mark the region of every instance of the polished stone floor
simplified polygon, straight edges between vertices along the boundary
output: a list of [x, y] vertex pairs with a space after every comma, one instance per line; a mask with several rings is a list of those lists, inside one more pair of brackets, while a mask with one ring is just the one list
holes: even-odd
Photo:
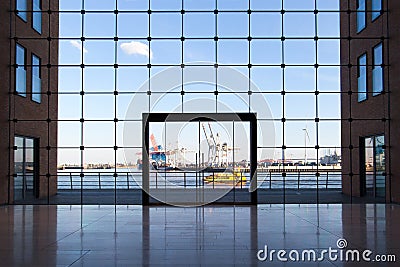
[[[286, 258], [290, 255], [295, 259], [295, 253], [289, 254], [292, 250], [297, 250], [300, 256], [306, 250], [313, 250], [319, 257], [323, 250], [331, 248], [343, 252], [356, 249], [362, 252], [367, 249], [372, 250], [371, 260], [378, 254], [391, 254], [400, 257], [400, 206], [380, 204], [333, 204], [309, 205], [296, 205], [220, 206], [207, 206], [199, 208], [180, 208], [161, 206], [153, 207], [131, 206], [6, 206], [0, 207], [0, 266], [178, 266], [321, 266], [399, 266], [399, 260], [395, 263], [360, 262], [331, 259], [326, 253], [321, 261], [295, 261], [281, 262], [273, 253], [273, 260], [258, 261], [257, 253], [261, 258], [265, 255], [262, 250], [267, 246], [269, 255], [274, 250], [286, 250]], [[347, 242], [347, 247], [339, 250], [337, 240], [343, 237]]]

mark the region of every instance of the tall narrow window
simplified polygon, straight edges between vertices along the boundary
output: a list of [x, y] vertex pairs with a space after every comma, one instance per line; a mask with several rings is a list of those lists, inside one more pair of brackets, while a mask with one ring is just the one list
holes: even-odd
[[16, 8], [18, 11], [18, 13], [17, 13], [20, 18], [26, 22], [27, 22], [27, 0], [16, 0]]
[[30, 196], [34, 196], [38, 197], [38, 168], [37, 169], [38, 163], [37, 151], [38, 147], [38, 139], [31, 138], [25, 137], [15, 136], [14, 143], [15, 148], [14, 153], [14, 200], [17, 201], [25, 199]]
[[357, 0], [357, 32], [359, 32], [363, 30], [365, 28], [366, 24], [366, 0]]
[[383, 75], [383, 47], [382, 43], [381, 43], [374, 47], [373, 56], [373, 63], [372, 80], [373, 94], [374, 96], [378, 95], [383, 92], [384, 88]]
[[385, 165], [385, 138], [382, 134], [381, 136], [376, 136], [375, 139], [374, 155], [375, 161], [375, 194], [376, 197], [385, 197], [386, 186]]
[[372, 21], [376, 19], [380, 16], [382, 8], [382, 0], [372, 0]]
[[367, 55], [363, 53], [358, 59], [357, 73], [358, 79], [358, 100], [359, 102], [363, 101], [367, 99]]
[[40, 68], [41, 63], [41, 59], [35, 55], [32, 55], [32, 100], [38, 103], [42, 102], [41, 101], [41, 66]]
[[32, 26], [38, 33], [41, 33], [42, 31], [42, 21], [41, 2], [43, 1], [39, 0], [34, 0], [32, 1], [33, 7]]
[[16, 70], [15, 74], [16, 76], [16, 87], [15, 89], [18, 94], [22, 96], [26, 96], [26, 49], [20, 45], [16, 43], [16, 58], [15, 56]]

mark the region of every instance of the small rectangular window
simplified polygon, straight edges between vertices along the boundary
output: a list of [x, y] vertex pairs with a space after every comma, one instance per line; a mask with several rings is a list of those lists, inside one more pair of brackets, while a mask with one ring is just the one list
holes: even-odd
[[367, 55], [363, 53], [358, 59], [357, 73], [358, 79], [358, 102], [361, 102], [367, 99]]
[[39, 33], [43, 32], [42, 31], [42, 19], [41, 0], [33, 0], [32, 3], [33, 7], [32, 25], [33, 29], [34, 29]]
[[16, 68], [15, 75], [16, 79], [15, 89], [18, 94], [25, 97], [26, 95], [26, 75], [27, 77], [26, 70], [26, 49], [20, 45], [16, 43], [16, 54], [15, 58]]
[[373, 21], [378, 18], [381, 14], [382, 6], [382, 0], [372, 0], [372, 21]]
[[23, 20], [26, 22], [27, 22], [27, 10], [28, 6], [27, 0], [16, 0], [16, 10], [18, 11], [17, 15]]
[[366, 0], [357, 0], [357, 32], [359, 32], [363, 30], [366, 26]]
[[374, 47], [373, 54], [373, 64], [372, 77], [373, 97], [382, 93], [384, 89], [383, 70], [383, 47], [382, 43], [381, 43]]
[[38, 103], [41, 103], [41, 66], [40, 68], [41, 63], [41, 59], [35, 55], [32, 55], [32, 100]]

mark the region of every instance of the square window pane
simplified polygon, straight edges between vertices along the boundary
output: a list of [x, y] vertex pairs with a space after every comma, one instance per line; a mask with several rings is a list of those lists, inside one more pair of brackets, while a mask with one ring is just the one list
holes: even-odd
[[121, 1], [118, 1], [118, 10], [125, 11], [140, 11], [149, 10], [149, 1], [134, 1], [125, 0]]
[[[260, 147], [264, 147], [265, 149], [272, 150], [271, 152], [273, 152], [274, 148], [277, 146], [281, 146], [282, 141], [281, 136], [281, 129], [282, 123], [278, 123], [271, 121], [263, 120], [259, 120], [257, 123], [257, 129], [258, 127], [257, 136], [257, 146]], [[274, 158], [274, 154], [270, 154], [268, 155], [269, 159], [270, 159]], [[261, 160], [259, 159], [265, 159], [266, 155], [263, 157], [257, 159]]]
[[269, 1], [261, 0], [252, 0], [250, 1], [251, 5], [251, 9], [254, 10], [275, 10], [280, 12], [280, 11], [282, 8], [282, 0], [267, 0]]
[[212, 38], [216, 36], [215, 27], [215, 18], [216, 16], [212, 13], [188, 13], [184, 15], [184, 36], [188, 38], [189, 37], [205, 37]]
[[[108, 149], [104, 148], [86, 148], [83, 152], [83, 159], [84, 165], [93, 164], [110, 164], [114, 165], [115, 159], [114, 152], [113, 148]], [[91, 186], [95, 188], [99, 185], [97, 183], [98, 181], [98, 174], [91, 174], [90, 172], [86, 172], [84, 179], [84, 185]], [[112, 180], [113, 182], [114, 180], [114, 176], [113, 178], [111, 173], [107, 178], [108, 181]], [[111, 189], [112, 187], [113, 189], [113, 184], [108, 183], [110, 187], [112, 185]], [[92, 184], [91, 185], [88, 183], [92, 182]]]
[[324, 65], [340, 65], [340, 40], [321, 40], [317, 42], [318, 48], [318, 64]]
[[114, 95], [90, 95], [86, 94], [84, 97], [84, 116], [85, 120], [96, 119], [109, 120], [113, 120], [115, 116], [114, 106], [115, 104]]
[[113, 66], [113, 65], [115, 61], [115, 42], [113, 41], [99, 41], [87, 40], [89, 41], [85, 41], [85, 48], [87, 52], [84, 57], [84, 64], [101, 65], [108, 65]]
[[83, 4], [82, 0], [59, 0], [59, 7], [61, 11], [79, 11], [83, 8]]
[[111, 11], [115, 10], [115, 1], [105, 0], [84, 0], [85, 8], [85, 10], [92, 11]]
[[182, 61], [182, 43], [181, 41], [171, 40], [156, 40], [151, 42], [151, 49], [153, 53], [153, 57], [151, 60], [151, 64], [157, 64], [176, 65], [180, 65]]
[[322, 147], [330, 147], [331, 152], [335, 151], [335, 148], [337, 148], [336, 150], [339, 155], [341, 153], [340, 149], [341, 145], [341, 123], [338, 119], [338, 121], [328, 121], [330, 122], [323, 121], [319, 123], [318, 134], [319, 141], [319, 145]]
[[[85, 122], [83, 130], [84, 136], [84, 142], [85, 150], [87, 146], [88, 147], [109, 147], [113, 149], [115, 142], [115, 126], [113, 122]], [[111, 162], [111, 158], [110, 160], [107, 162]]]
[[286, 88], [285, 89], [289, 92], [295, 92], [293, 91], [302, 92], [314, 92], [316, 88], [315, 89], [316, 83], [316, 69], [312, 67], [286, 67], [285, 70], [285, 84]]
[[152, 37], [173, 37], [177, 38], [182, 36], [182, 18], [180, 13], [154, 13], [150, 15], [151, 20], [150, 25], [151, 30], [150, 32]]
[[340, 84], [340, 67], [324, 67], [326, 66], [318, 68], [318, 77], [317, 81], [318, 85], [318, 90], [322, 92], [322, 91], [329, 92], [340, 92], [341, 85]]
[[[252, 111], [257, 112], [257, 117], [260, 119], [264, 119], [268, 120], [273, 119], [281, 120], [283, 116], [283, 97], [279, 94], [270, 94], [264, 93], [266, 94], [253, 94], [251, 100], [252, 107]], [[263, 108], [263, 110], [259, 110], [258, 105], [256, 104], [261, 103], [264, 105], [266, 104], [267, 109]]]
[[161, 93], [152, 93], [151, 98], [150, 96], [151, 104], [151, 112], [165, 112], [178, 113], [182, 112], [182, 97], [180, 93], [180, 89], [178, 90], [172, 90], [167, 92]]
[[249, 47], [248, 49], [249, 44], [248, 41], [240, 40], [222, 40], [218, 41], [218, 62], [222, 64], [247, 64], [249, 63], [248, 52]]
[[84, 92], [107, 92], [111, 93], [115, 91], [115, 86], [114, 79], [115, 75], [114, 73], [115, 71], [113, 67], [86, 67], [84, 70]]
[[318, 36], [321, 37], [339, 37], [340, 35], [340, 14], [338, 11], [337, 13], [333, 12], [328, 12], [330, 13], [319, 13], [317, 16], [317, 28]]
[[61, 65], [74, 65], [78, 67], [79, 67], [82, 61], [82, 46], [82, 42], [74, 40], [60, 40], [59, 43], [59, 60], [58, 64]]
[[323, 93], [325, 94], [320, 94], [318, 97], [318, 113], [319, 118], [324, 119], [340, 119], [340, 107], [341, 101], [340, 103], [341, 95], [338, 93]]
[[250, 43], [251, 47], [251, 63], [254, 64], [271, 65], [275, 65], [280, 66], [282, 62], [282, 45], [281, 41], [269, 40], [254, 40]]
[[118, 17], [118, 37], [131, 38], [146, 38], [149, 34], [149, 23], [148, 14], [144, 13], [119, 13], [117, 19]]
[[134, 181], [130, 176], [130, 186], [133, 187], [138, 181], [141, 185], [141, 166], [137, 165], [141, 165], [142, 155], [142, 149], [140, 148], [122, 148], [117, 151], [117, 162], [120, 163], [124, 164], [129, 168], [127, 169], [123, 168], [123, 169], [119, 171], [128, 171], [135, 176]]
[[340, 6], [340, 0], [317, 0], [317, 9], [320, 10], [339, 10]]
[[118, 64], [135, 65], [147, 65], [150, 59], [154, 58], [153, 48], [151, 47], [152, 43], [145, 41], [141, 41], [133, 40], [131, 41], [122, 41], [118, 42], [118, 48], [117, 52]]
[[316, 113], [316, 99], [314, 94], [291, 94], [293, 93], [285, 95], [285, 119], [310, 119], [314, 120]]
[[251, 36], [254, 37], [281, 37], [282, 35], [282, 17], [280, 13], [273, 13], [268, 12], [264, 13], [251, 13]]
[[123, 147], [141, 147], [142, 145], [142, 122], [140, 121], [126, 121], [118, 124], [117, 141], [118, 146]]
[[281, 68], [279, 67], [255, 67], [251, 69], [251, 78], [260, 91], [265, 92], [276, 92], [280, 93], [282, 91], [283, 77], [283, 72]]
[[151, 9], [154, 10], [170, 10], [168, 11], [181, 10], [182, 8], [182, 0], [167, 0], [169, 1], [161, 0], [149, 0], [151, 5]]
[[141, 93], [139, 94], [135, 94], [130, 98], [123, 100], [124, 104], [129, 102], [125, 116], [122, 116], [124, 114], [120, 114], [124, 120], [137, 120], [141, 121], [142, 119], [142, 113], [149, 113], [150, 111], [149, 107], [150, 101], [150, 97], [145, 93]]
[[221, 10], [240, 10], [247, 11], [249, 8], [249, 1], [247, 0], [218, 0], [218, 9]]
[[315, 17], [313, 13], [298, 13], [295, 12], [291, 13], [285, 13], [284, 18], [284, 30], [283, 32], [285, 37], [313, 37], [316, 35], [315, 30]]
[[84, 17], [84, 36], [87, 37], [114, 37], [115, 35], [115, 25], [116, 19], [114, 14], [102, 13], [86, 13]]
[[[199, 112], [208, 113], [212, 113], [216, 112], [216, 100], [215, 95], [211, 94], [208, 94], [194, 93], [189, 92], [184, 95], [184, 109], [183, 109], [185, 113], [201, 113]], [[206, 89], [202, 89], [200, 90], [204, 90]], [[192, 91], [194, 90], [189, 90]]]
[[221, 92], [218, 94], [217, 100], [217, 104], [218, 112], [224, 113], [245, 112], [249, 112], [249, 96], [248, 94], [240, 93], [224, 90], [221, 88], [218, 90], [223, 92]]
[[284, 42], [285, 64], [308, 65], [313, 65], [316, 63], [315, 54], [315, 42], [310, 40], [287, 40]]
[[215, 56], [216, 45], [214, 41], [204, 40], [186, 40], [184, 43], [184, 61], [185, 63], [196, 62], [205, 62], [212, 63], [216, 61]]
[[315, 7], [315, 0], [304, 0], [300, 1], [296, 0], [284, 0], [284, 9], [287, 10], [309, 10], [312, 14]]
[[204, 10], [213, 11], [215, 8], [216, 10], [216, 1], [214, 0], [204, 0], [200, 1], [196, 0], [185, 0], [184, 3], [184, 9], [187, 10]]
[[[298, 121], [291, 121], [285, 123], [285, 135], [286, 145], [289, 147], [293, 147], [302, 148], [302, 151], [297, 151], [294, 156], [297, 158], [304, 158], [305, 151], [305, 147], [307, 147], [307, 155], [310, 159], [310, 151], [315, 153], [316, 137], [317, 135], [316, 130], [316, 126], [314, 122]], [[290, 158], [290, 154], [288, 150], [286, 156]], [[316, 154], [314, 154], [315, 159]]]
[[[81, 144], [81, 124], [78, 120], [77, 122], [58, 122], [58, 131], [63, 134], [58, 134], [58, 142], [57, 146], [63, 148], [71, 148], [79, 149], [79, 148]], [[59, 162], [63, 162], [65, 161], [61, 161]]]
[[59, 109], [58, 115], [58, 119], [61, 120], [79, 120], [82, 116], [82, 98], [83, 97], [78, 94], [59, 94], [58, 97], [58, 111]]
[[151, 91], [159, 92], [163, 92], [168, 91], [176, 87], [176, 86], [180, 86], [182, 82], [182, 78], [181, 76], [182, 70], [180, 66], [179, 64], [179, 66], [171, 67], [159, 66], [151, 67], [150, 69], [151, 79], [152, 79], [150, 84], [151, 86]]
[[250, 89], [251, 84], [249, 84], [249, 69], [246, 67], [233, 66], [235, 67], [227, 66], [218, 67], [217, 72], [218, 87], [218, 91], [223, 91], [221, 92], [228, 91], [238, 93], [245, 93], [247, 94]]
[[218, 37], [248, 37], [249, 35], [249, 30], [248, 23], [249, 19], [247, 13], [221, 13], [219, 14], [218, 15]]
[[58, 88], [58, 92], [62, 93], [65, 92], [74, 92], [79, 93], [82, 89], [82, 69], [77, 67], [58, 67], [59, 72], [58, 73], [58, 81], [59, 79]]
[[[184, 68], [183, 83], [185, 86], [185, 91], [195, 92], [200, 90], [201, 91], [205, 90], [211, 93], [215, 92], [216, 76], [217, 70], [212, 66], [190, 66]], [[203, 83], [198, 83], [199, 80], [209, 81], [209, 84]]]
[[[80, 166], [81, 152], [79, 149], [59, 148], [57, 150], [57, 156], [58, 164], [59, 166], [64, 165], [69, 165]], [[70, 176], [69, 172], [75, 172], [75, 171], [79, 172], [79, 168], [78, 170], [70, 170], [62, 171], [62, 175], [61, 176], [59, 172], [58, 181], [58, 188], [61, 189], [66, 189], [66, 188], [70, 189]]]
[[148, 79], [149, 74], [149, 70], [145, 67], [119, 67], [117, 71], [117, 91], [122, 92], [138, 92], [141, 88], [143, 92], [148, 90], [148, 88], [143, 88], [147, 86], [144, 84]]

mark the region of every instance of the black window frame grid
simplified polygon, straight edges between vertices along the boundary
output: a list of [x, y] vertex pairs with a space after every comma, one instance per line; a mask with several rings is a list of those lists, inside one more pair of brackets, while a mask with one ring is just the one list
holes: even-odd
[[[85, 69], [90, 68], [102, 67], [113, 68], [115, 73], [113, 90], [104, 92], [96, 91], [88, 93], [85, 89], [83, 77], [81, 83], [81, 88], [72, 92], [54, 91], [49, 87], [50, 94], [59, 96], [66, 95], [75, 95], [81, 98], [82, 109], [80, 118], [68, 119], [59, 119], [58, 122], [73, 122], [80, 123], [81, 133], [81, 142], [79, 147], [70, 147], [80, 151], [80, 165], [82, 169], [86, 162], [84, 160], [85, 143], [83, 139], [84, 125], [88, 122], [83, 111], [86, 96], [91, 94], [98, 95], [108, 95], [114, 98], [116, 104], [120, 95], [136, 94], [134, 90], [124, 92], [117, 90], [117, 74], [120, 67], [132, 68], [139, 67], [148, 69], [148, 79], [151, 75], [153, 67], [182, 66], [182, 72], [191, 65], [184, 62], [182, 56], [180, 64], [153, 64], [149, 54], [147, 64], [119, 64], [117, 53], [119, 42], [136, 40], [147, 44], [151, 50], [152, 41], [163, 40], [174, 40], [181, 43], [182, 51], [184, 42], [188, 40], [207, 40], [215, 42], [215, 54], [219, 55], [218, 42], [222, 40], [241, 40], [248, 43], [248, 53], [251, 54], [251, 42], [258, 39], [263, 40], [275, 40], [281, 43], [281, 64], [252, 64], [250, 56], [246, 64], [219, 64], [217, 55], [215, 64], [210, 64], [209, 67], [214, 67], [217, 74], [218, 68], [223, 66], [248, 68], [248, 78], [252, 78], [252, 69], [260, 67], [269, 67], [280, 68], [282, 72], [282, 90], [268, 91], [262, 90], [259, 94], [272, 95], [280, 95], [282, 99], [282, 117], [260, 118], [259, 121], [272, 121], [282, 126], [282, 136], [276, 137], [282, 139], [281, 145], [269, 147], [259, 147], [259, 149], [281, 149], [285, 151], [289, 149], [315, 149], [317, 161], [322, 149], [334, 149], [340, 147], [320, 147], [318, 141], [318, 122], [342, 122], [346, 119], [340, 118], [320, 118], [318, 108], [318, 97], [322, 94], [337, 94], [343, 97], [352, 95], [345, 91], [321, 91], [318, 85], [318, 69], [325, 67], [344, 67], [340, 64], [318, 64], [318, 40], [340, 40], [344, 37], [337, 36], [329, 37], [318, 37], [318, 14], [327, 13], [334, 13], [339, 14], [347, 11], [331, 10], [318, 10], [317, 4], [321, 0], [315, 0], [314, 10], [286, 10], [284, 4], [285, 0], [282, 0], [281, 10], [251, 10], [251, 0], [249, 0], [249, 10], [219, 10], [217, 5], [214, 10], [185, 10], [182, 2], [182, 10], [152, 10], [149, 3], [149, 10], [118, 10], [118, 0], [115, 1], [116, 5], [114, 10], [85, 10], [85, 0], [81, 0], [82, 5], [80, 10], [60, 10], [59, 14], [68, 13], [81, 14], [81, 36], [55, 38], [61, 41], [77, 41], [81, 46], [81, 64], [52, 65], [47, 62], [50, 67], [66, 68], [71, 67], [81, 70], [81, 77], [85, 76]], [[240, 13], [247, 14], [249, 18], [249, 36], [242, 36], [238, 38], [213, 36], [205, 38], [201, 37], [194, 38], [183, 36], [178, 36], [171, 38], [155, 38], [150, 35], [151, 23], [151, 15], [157, 13], [173, 13], [180, 14], [183, 18], [188, 12], [199, 13], [206, 12], [215, 15], [215, 26], [218, 30], [218, 15], [224, 13]], [[316, 77], [314, 90], [295, 92], [286, 91], [285, 76], [287, 67], [304, 67], [304, 64], [286, 64], [285, 53], [285, 42], [289, 40], [307, 40], [314, 43], [316, 62], [312, 64], [306, 64], [306, 66], [315, 68]], [[286, 37], [283, 32], [285, 14], [292, 12], [304, 12], [315, 15], [315, 37]], [[119, 38], [118, 33], [118, 15], [123, 13], [135, 13], [148, 14], [149, 36], [136, 38]], [[287, 147], [285, 139], [285, 123], [300, 121], [312, 124], [317, 133], [315, 146]], [[251, 14], [262, 13], [276, 13], [281, 15], [282, 37], [263, 37], [251, 36]], [[315, 118], [305, 118], [295, 119], [285, 117], [285, 96], [292, 94], [309, 94], [315, 96]], [[85, 37], [85, 15], [91, 13], [100, 13], [115, 14], [115, 36], [99, 37]], [[114, 64], [85, 64], [85, 42], [90, 40], [107, 41], [114, 42]], [[117, 116], [117, 105], [115, 104], [114, 118], [100, 119], [91, 121], [109, 122], [114, 123], [115, 131], [117, 131], [118, 124], [125, 121]], [[121, 148], [115, 138], [113, 147], [106, 147], [115, 150], [113, 165], [117, 166], [117, 150]], [[152, 93], [156, 93], [150, 87], [147, 94], [150, 102]], [[47, 37], [43, 36], [35, 39], [46, 41]], [[179, 94], [183, 96], [190, 93], [183, 90]], [[22, 39], [27, 38], [23, 36], [11, 36]], [[382, 36], [371, 37], [378, 40], [382, 38]], [[117, 169], [115, 166], [114, 173], [117, 178]], [[249, 100], [254, 92], [249, 92]], [[131, 121], [140, 121], [140, 119], [132, 119]], [[64, 147], [58, 147], [50, 149], [59, 149]], [[52, 12], [48, 12], [49, 19]], [[18, 119], [20, 123], [25, 119]], [[348, 149], [340, 145], [341, 149]], [[217, 94], [214, 99], [219, 99]], [[386, 9], [381, 13], [387, 13]], [[184, 25], [182, 23], [182, 35]], [[43, 117], [43, 121], [49, 120]], [[282, 177], [286, 174], [284, 170]], [[352, 13], [357, 13], [355, 9]], [[351, 16], [351, 11], [347, 16]], [[9, 118], [13, 120], [18, 118]]]

